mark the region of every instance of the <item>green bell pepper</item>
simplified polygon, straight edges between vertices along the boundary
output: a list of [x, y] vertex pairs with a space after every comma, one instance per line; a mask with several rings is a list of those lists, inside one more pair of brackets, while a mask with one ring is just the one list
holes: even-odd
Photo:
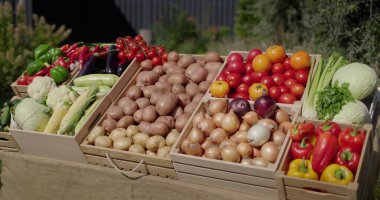
[[26, 69], [27, 73], [31, 76], [38, 72], [44, 68], [45, 68], [45, 64], [41, 61], [40, 60], [36, 60], [28, 64]]
[[42, 44], [38, 46], [34, 51], [35, 60], [36, 59], [38, 59], [43, 55], [48, 52], [51, 48], [49, 45], [46, 44]]
[[63, 55], [63, 52], [58, 48], [52, 48], [43, 55], [38, 59], [44, 62], [46, 62], [50, 64], [54, 63], [58, 58], [59, 56]]
[[62, 66], [58, 65], [59, 66], [53, 67], [50, 71], [50, 76], [57, 84], [61, 84], [62, 83], [71, 76], [68, 70]]

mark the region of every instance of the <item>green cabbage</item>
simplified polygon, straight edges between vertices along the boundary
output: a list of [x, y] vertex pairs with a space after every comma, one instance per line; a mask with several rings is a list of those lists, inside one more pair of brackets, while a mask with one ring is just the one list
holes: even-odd
[[19, 127], [24, 130], [34, 131], [38, 131], [43, 132], [50, 118], [50, 116], [48, 113], [49, 109], [45, 106], [38, 103], [33, 99], [31, 98], [25, 98], [18, 104], [15, 110], [14, 114], [14, 118]]
[[344, 123], [361, 124], [365, 123], [369, 115], [367, 107], [360, 101], [357, 100], [353, 102], [349, 102], [343, 106], [340, 112], [334, 116], [333, 121]]

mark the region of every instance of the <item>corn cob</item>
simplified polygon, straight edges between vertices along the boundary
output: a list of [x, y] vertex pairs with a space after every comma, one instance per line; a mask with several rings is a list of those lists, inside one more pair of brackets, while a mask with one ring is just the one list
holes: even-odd
[[94, 112], [100, 101], [100, 99], [97, 100], [93, 103], [92, 104], [85, 112], [85, 113], [81, 118], [77, 124], [75, 128], [74, 132], [76, 135], [83, 126], [89, 117], [91, 113], [92, 114]]
[[54, 110], [53, 114], [49, 120], [46, 127], [45, 128], [44, 132], [47, 133], [51, 133], [56, 134], [60, 126], [61, 121], [64, 117], [68, 111], [64, 106], [60, 105], [56, 105], [54, 108]]

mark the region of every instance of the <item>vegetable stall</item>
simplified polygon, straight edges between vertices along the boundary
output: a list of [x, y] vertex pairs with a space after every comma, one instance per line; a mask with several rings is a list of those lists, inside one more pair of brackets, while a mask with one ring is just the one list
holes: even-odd
[[379, 92], [376, 72], [368, 65], [346, 60], [343, 55], [334, 52], [328, 59], [303, 51], [289, 52], [281, 45], [270, 45], [265, 51], [255, 48], [248, 52], [232, 51], [226, 56], [211, 51], [203, 55], [184, 54], [174, 51], [167, 52], [163, 46], [148, 46], [142, 37], [118, 37], [113, 44], [66, 44], [59, 48], [41, 45], [35, 50], [35, 59], [12, 86], [17, 97], [6, 103], [1, 111], [0, 120], [1, 131], [7, 132], [12, 148], [21, 150], [24, 154], [111, 167], [126, 175], [138, 172], [135, 178], [151, 175], [259, 195], [271, 199], [297, 199], [317, 197], [328, 197], [334, 199], [367, 199], [368, 183], [374, 178], [367, 175], [364, 169], [373, 167], [371, 173], [377, 174], [377, 129]]

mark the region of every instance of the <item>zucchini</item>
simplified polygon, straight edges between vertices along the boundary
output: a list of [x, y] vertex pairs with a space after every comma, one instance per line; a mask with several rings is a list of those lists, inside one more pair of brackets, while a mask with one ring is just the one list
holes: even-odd
[[91, 75], [87, 75], [79, 77], [74, 79], [74, 86], [82, 87], [93, 86], [91, 85], [103, 86], [107, 86], [111, 87], [119, 80], [119, 76], [112, 74], [89, 74]]

